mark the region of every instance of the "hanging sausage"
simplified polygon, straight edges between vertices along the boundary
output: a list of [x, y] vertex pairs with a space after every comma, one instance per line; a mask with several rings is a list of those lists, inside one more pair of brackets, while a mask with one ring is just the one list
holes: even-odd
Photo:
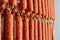
[[52, 40], [54, 40], [54, 24], [52, 24]]
[[12, 8], [12, 9], [17, 6], [17, 0], [9, 0], [9, 3]]
[[0, 40], [1, 40], [2, 34], [1, 35], [2, 28], [1, 24], [2, 26], [1, 19], [1, 12], [0, 15]]
[[6, 7], [7, 2], [8, 4], [8, 0], [1, 0], [0, 3], [0, 11], [2, 14], [4, 10]]
[[46, 18], [48, 18], [48, 0], [45, 0], [45, 8]]
[[16, 20], [14, 18], [13, 23], [13, 40], [16, 40]]
[[36, 15], [38, 12], [38, 0], [33, 0], [33, 11]]
[[25, 15], [23, 22], [23, 40], [29, 40], [29, 20]]
[[13, 14], [11, 14], [10, 10], [9, 13], [7, 9], [6, 11], [7, 11], [5, 15], [5, 19], [4, 22], [5, 20], [4, 26], [5, 24], [5, 40], [13, 40]]
[[21, 13], [25, 13], [25, 11], [27, 8], [27, 0], [20, 0], [20, 9]]
[[45, 26], [46, 30], [45, 28], [46, 34], [46, 39], [44, 40], [48, 40], [48, 29], [47, 22], [45, 22]]
[[34, 19], [34, 40], [38, 40], [38, 20], [36, 19]]
[[29, 40], [34, 40], [34, 21], [35, 20], [31, 19], [29, 21]]
[[38, 11], [39, 17], [41, 15], [42, 17], [42, 4], [41, 0], [38, 0]]
[[48, 23], [48, 39], [51, 40], [52, 40], [51, 35], [51, 25], [52, 24]]
[[32, 15], [33, 9], [33, 0], [27, 0], [27, 11], [31, 13]]
[[38, 22], [38, 40], [43, 40], [42, 33], [42, 23], [40, 19]]
[[54, 4], [54, 0], [50, 0], [50, 3], [51, 7], [50, 5], [51, 12], [51, 16], [50, 16], [52, 20], [55, 20], [55, 15]]
[[42, 2], [42, 14], [45, 18], [46, 15], [45, 10], [45, 0], [40, 1]]
[[45, 22], [43, 20], [42, 25], [42, 35], [43, 39], [41, 40], [45, 40]]
[[51, 12], [50, 11], [50, 2], [51, 1], [47, 0], [48, 6], [48, 19], [50, 20], [51, 13], [50, 15]]
[[22, 17], [19, 15], [17, 15], [16, 18], [16, 40], [23, 40], [22, 36], [23, 38], [23, 26]]

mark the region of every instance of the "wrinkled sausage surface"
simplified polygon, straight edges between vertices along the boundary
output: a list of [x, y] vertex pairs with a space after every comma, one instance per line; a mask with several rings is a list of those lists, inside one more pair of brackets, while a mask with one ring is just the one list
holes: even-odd
[[16, 40], [23, 40], [23, 37], [22, 39], [23, 35], [23, 24], [21, 16], [17, 16], [16, 19]]
[[5, 27], [5, 40], [13, 40], [13, 15], [9, 13], [8, 12], [5, 16], [5, 25], [4, 23]]
[[29, 21], [29, 40], [34, 40], [34, 21], [35, 20], [31, 19]]
[[28, 18], [24, 18], [23, 23], [23, 40], [29, 40], [29, 19]]

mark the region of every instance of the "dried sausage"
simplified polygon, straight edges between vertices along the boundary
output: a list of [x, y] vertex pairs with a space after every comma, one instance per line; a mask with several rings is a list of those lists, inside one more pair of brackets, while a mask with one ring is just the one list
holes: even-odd
[[42, 15], [42, 5], [41, 0], [38, 0], [38, 12], [39, 16]]
[[45, 0], [45, 6], [46, 18], [48, 18], [48, 2], [49, 1]]
[[42, 2], [42, 13], [44, 14], [42, 14], [44, 18], [46, 16], [45, 9], [45, 0], [40, 1]]
[[16, 18], [16, 40], [22, 40], [23, 34], [23, 24], [21, 16], [18, 15]]
[[11, 6], [13, 8], [17, 6], [17, 0], [9, 0], [9, 3]]
[[38, 24], [38, 40], [42, 40], [42, 23], [39, 19]]
[[1, 13], [0, 16], [0, 40], [1, 40], [2, 35], [1, 34], [1, 29], [2, 31], [1, 27], [2, 29], [1, 24], [2, 26], [1, 21]]
[[34, 40], [38, 40], [38, 20], [34, 19]]
[[47, 22], [45, 22], [45, 26], [46, 30], [45, 28], [46, 34], [46, 40], [48, 40], [48, 29]]
[[50, 5], [51, 9], [51, 16], [50, 16], [52, 20], [55, 20], [55, 15], [54, 4], [54, 0], [50, 0], [50, 3], [51, 7]]
[[8, 3], [8, 0], [2, 0], [1, 3], [4, 4]]
[[33, 0], [33, 10], [36, 15], [38, 12], [38, 0]]
[[35, 20], [31, 19], [29, 21], [29, 40], [34, 40], [34, 21]]
[[20, 10], [23, 14], [24, 12], [27, 8], [27, 0], [20, 0]]
[[45, 22], [43, 20], [42, 25], [42, 34], [43, 40], [45, 40]]
[[10, 13], [6, 13], [5, 18], [5, 25], [4, 23], [5, 27], [5, 40], [13, 40], [13, 15]]
[[16, 20], [13, 20], [13, 40], [16, 40]]
[[23, 40], [29, 40], [29, 19], [25, 17], [23, 21]]
[[27, 10], [32, 13], [33, 9], [33, 0], [27, 0]]

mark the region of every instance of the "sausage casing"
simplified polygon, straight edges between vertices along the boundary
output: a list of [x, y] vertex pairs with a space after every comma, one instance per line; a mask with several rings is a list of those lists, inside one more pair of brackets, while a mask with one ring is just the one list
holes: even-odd
[[29, 38], [30, 40], [34, 40], [34, 21], [35, 20], [31, 19], [29, 21]]
[[16, 40], [22, 40], [23, 34], [23, 24], [21, 16], [17, 16], [16, 19]]
[[34, 40], [38, 40], [38, 20], [34, 19]]
[[4, 23], [5, 27], [5, 40], [13, 40], [13, 15], [9, 13], [7, 13], [5, 17], [5, 25]]
[[24, 18], [23, 23], [23, 40], [29, 40], [29, 19], [28, 18]]

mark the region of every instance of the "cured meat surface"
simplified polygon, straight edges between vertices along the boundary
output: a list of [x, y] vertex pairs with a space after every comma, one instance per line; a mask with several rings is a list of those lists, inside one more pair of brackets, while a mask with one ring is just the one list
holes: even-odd
[[34, 21], [35, 20], [31, 19], [29, 21], [29, 40], [34, 40]]
[[16, 18], [16, 40], [23, 40], [23, 37], [22, 39], [23, 35], [23, 24], [21, 16], [18, 15]]
[[29, 40], [29, 19], [28, 18], [24, 18], [23, 23], [23, 40]]
[[13, 15], [9, 13], [7, 13], [5, 17], [5, 25], [4, 23], [5, 27], [5, 40], [13, 40]]

